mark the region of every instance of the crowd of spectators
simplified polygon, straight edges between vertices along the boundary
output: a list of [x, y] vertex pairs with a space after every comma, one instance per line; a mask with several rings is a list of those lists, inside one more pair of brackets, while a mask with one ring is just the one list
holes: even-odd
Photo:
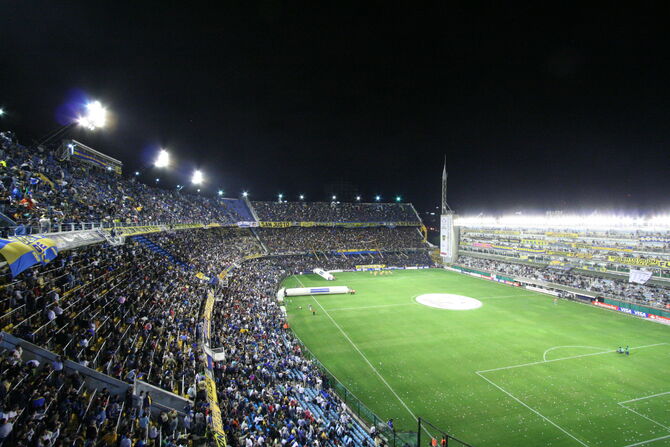
[[373, 227], [360, 229], [336, 227], [316, 227], [310, 228], [291, 227], [282, 229], [262, 228], [256, 230], [260, 238], [271, 253], [290, 253], [354, 249], [363, 250], [392, 250], [412, 248], [426, 248], [427, 246], [417, 227]]
[[640, 302], [649, 305], [665, 307], [670, 304], [670, 288], [662, 287], [650, 283], [644, 284], [629, 283], [626, 278], [616, 279], [581, 274], [574, 271], [569, 271], [538, 267], [525, 264], [521, 264], [469, 256], [459, 256], [458, 263], [464, 266], [507, 275], [517, 278], [528, 278], [566, 286], [593, 292], [602, 296]]
[[233, 223], [243, 219], [222, 199], [150, 187], [131, 178], [127, 179], [112, 171], [102, 170], [77, 161], [58, 161], [55, 151], [40, 147], [36, 149], [19, 144], [11, 132], [2, 132], [0, 136], [0, 211], [18, 223], [39, 228], [43, 232], [63, 223], [117, 222], [130, 223]]
[[[230, 355], [226, 361], [215, 365], [228, 428], [235, 439], [252, 437], [258, 442], [259, 415], [279, 423], [275, 425], [264, 424], [263, 437], [300, 443], [312, 440], [339, 439], [338, 444], [361, 443], [364, 434], [351, 420], [332, 393], [324, 388], [317, 369], [301, 355], [299, 347], [285, 327], [274, 297], [279, 282], [285, 275], [310, 271], [315, 268], [348, 269], [363, 264], [385, 264], [391, 266], [432, 265], [426, 250], [403, 250], [345, 255], [329, 253], [295, 256], [271, 256], [240, 262], [243, 258], [260, 253], [261, 245], [250, 230], [214, 228], [169, 232], [148, 236], [157, 244], [184, 261], [187, 267], [168, 260], [166, 256], [130, 238], [124, 245], [99, 244], [61, 253], [52, 263], [27, 270], [14, 280], [8, 273], [0, 281], [0, 324], [4, 330], [48, 349], [60, 356], [130, 384], [139, 379], [197, 402], [185, 422], [178, 422], [179, 429], [203, 436], [207, 411], [202, 369], [206, 361], [197, 344], [202, 334], [202, 302], [213, 285], [195, 278], [196, 270], [214, 274], [233, 264], [238, 266], [229, 277], [224, 299], [215, 308], [212, 346], [225, 346]], [[95, 439], [120, 439], [122, 431], [108, 434], [112, 427], [97, 425]], [[257, 342], [260, 336], [264, 341], [262, 351], [271, 356], [272, 370], [263, 362]], [[144, 418], [141, 435], [135, 435], [150, 442], [148, 419]], [[94, 398], [91, 405], [93, 414], [100, 415], [102, 403]], [[258, 413], [258, 401], [276, 402]], [[88, 419], [82, 419], [84, 433], [93, 432]], [[117, 406], [110, 406], [114, 411], [105, 420], [119, 419]], [[245, 387], [257, 385], [259, 393], [246, 394]], [[137, 415], [130, 426], [139, 424], [141, 418]], [[248, 375], [255, 366], [261, 366], [257, 373]], [[60, 395], [54, 401], [56, 406], [64, 398]], [[44, 429], [51, 432], [53, 423]]]
[[[345, 406], [336, 396], [314, 362], [304, 356], [299, 342], [287, 328], [285, 318], [276, 299], [276, 291], [281, 280], [291, 274], [308, 271], [317, 266], [327, 269], [341, 269], [352, 268], [359, 262], [354, 258], [344, 257], [319, 259], [305, 256], [279, 256], [256, 259], [246, 262], [232, 272], [224, 298], [214, 306], [212, 346], [226, 346], [227, 360], [215, 363], [215, 373], [225, 428], [232, 446], [257, 446], [261, 445], [286, 446], [310, 445], [315, 446], [371, 446], [376, 443], [350, 416]], [[395, 265], [431, 265], [430, 259], [425, 252], [417, 252], [405, 258], [390, 254], [386, 262]]]
[[263, 250], [258, 240], [250, 229], [224, 228], [213, 228], [211, 229], [199, 229], [182, 232], [165, 232], [150, 235], [146, 237], [159, 245], [195, 270], [211, 277], [219, 274], [222, 270], [247, 256], [261, 254]]
[[87, 386], [83, 376], [76, 371], [67, 371], [62, 358], [58, 357], [50, 362], [42, 364], [37, 359], [25, 360], [21, 346], [0, 353], [0, 445], [29, 447], [82, 446], [124, 447], [137, 446], [171, 446], [202, 445], [202, 437], [189, 434], [175, 411], [151, 412], [151, 399], [143, 395], [134, 398], [130, 388], [126, 394], [112, 394], [106, 388], [98, 389]]
[[201, 301], [206, 294], [206, 283], [197, 280], [192, 273], [167, 262], [165, 258], [137, 244], [127, 244], [122, 246], [98, 245], [64, 255], [53, 267], [42, 274], [29, 276], [15, 284], [10, 284], [2, 289], [3, 304], [16, 311], [4, 313], [3, 324], [5, 330], [88, 367], [95, 368], [113, 377], [130, 382], [137, 378], [184, 396], [189, 385], [194, 379], [198, 354], [195, 348], [199, 329], [199, 314]]
[[252, 205], [260, 221], [316, 222], [419, 222], [419, 218], [411, 204], [399, 203], [366, 203], [330, 202], [283, 202], [253, 201]]

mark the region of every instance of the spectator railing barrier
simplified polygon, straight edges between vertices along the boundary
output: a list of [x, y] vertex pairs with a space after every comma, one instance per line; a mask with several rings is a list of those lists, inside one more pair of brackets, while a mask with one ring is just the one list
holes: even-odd
[[204, 304], [202, 316], [203, 326], [203, 331], [202, 340], [198, 340], [202, 345], [203, 352], [205, 353], [205, 379], [207, 399], [211, 413], [211, 424], [215, 442], [218, 447], [224, 447], [227, 445], [225, 431], [224, 433], [221, 411], [218, 402], [218, 394], [212, 366], [214, 360], [205, 348], [209, 346], [210, 341], [211, 321], [214, 304], [215, 300], [213, 292], [210, 290]]
[[302, 354], [316, 365], [323, 375], [327, 382], [324, 379], [324, 388], [329, 388], [335, 391], [341, 400], [346, 404], [348, 409], [366, 426], [370, 427], [374, 426], [379, 434], [386, 439], [389, 446], [394, 447], [421, 447], [416, 445], [417, 437], [417, 433], [412, 431], [397, 431], [391, 428], [387, 425], [387, 421], [381, 418], [371, 410], [332, 374], [317, 358], [306, 346], [294, 332], [293, 335], [300, 346]]
[[[105, 388], [113, 395], [124, 395], [130, 386], [135, 387], [135, 395], [142, 391], [150, 391], [153, 398], [152, 409], [156, 411], [174, 410], [183, 415], [183, 408], [190, 402], [186, 399], [142, 381], [138, 381], [132, 385], [70, 360], [63, 360], [64, 370], [68, 372], [77, 372], [83, 376], [87, 385], [92, 388], [99, 389]], [[53, 362], [58, 356], [52, 352], [35, 345], [25, 340], [4, 332], [0, 332], [0, 347], [9, 350], [19, 346], [23, 349], [23, 358], [39, 360], [40, 364]]]

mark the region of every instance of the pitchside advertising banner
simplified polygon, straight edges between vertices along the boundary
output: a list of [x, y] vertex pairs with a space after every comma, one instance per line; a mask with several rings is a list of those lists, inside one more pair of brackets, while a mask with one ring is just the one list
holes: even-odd
[[594, 301], [593, 304], [597, 306], [625, 313], [652, 320], [669, 325], [670, 325], [670, 318], [649, 313], [637, 310], [597, 301]]

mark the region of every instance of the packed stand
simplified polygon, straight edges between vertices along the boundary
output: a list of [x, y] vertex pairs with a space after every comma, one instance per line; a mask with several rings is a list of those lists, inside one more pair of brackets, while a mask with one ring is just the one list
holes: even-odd
[[37, 276], [27, 276], [21, 283], [3, 288], [5, 296], [9, 295], [12, 305], [21, 307], [20, 311], [2, 316], [5, 330], [86, 366], [97, 369], [113, 377], [130, 382], [137, 378], [184, 396], [187, 388], [195, 375], [197, 358], [196, 343], [198, 337], [200, 302], [206, 294], [205, 284], [195, 279], [192, 272], [183, 271], [138, 245], [127, 245], [114, 247], [100, 245], [72, 252], [45, 274]]
[[244, 219], [222, 199], [150, 187], [133, 179], [126, 179], [113, 172], [90, 167], [76, 161], [58, 162], [54, 151], [42, 148], [34, 149], [18, 144], [11, 132], [2, 132], [0, 138], [0, 211], [18, 223], [41, 232], [48, 232], [63, 223], [119, 222], [124, 223], [234, 223]]
[[648, 305], [664, 307], [670, 305], [670, 288], [660, 287], [653, 284], [640, 284], [630, 283], [623, 279], [614, 279], [585, 275], [570, 271], [563, 271], [495, 260], [466, 256], [459, 256], [458, 263], [464, 266], [512, 276], [516, 278], [528, 278], [562, 285], [589, 291], [609, 297], [640, 302]]
[[92, 389], [86, 386], [83, 376], [75, 371], [66, 372], [62, 358], [57, 358], [50, 363], [42, 364], [37, 360], [25, 360], [21, 347], [16, 347], [11, 352], [5, 351], [0, 354], [0, 444], [6, 446], [105, 446], [109, 447], [139, 445], [159, 447], [162, 440], [164, 445], [187, 445], [189, 436], [194, 443], [200, 437], [187, 435], [183, 421], [178, 420], [176, 412], [152, 414], [150, 410], [150, 399], [134, 399], [130, 391], [124, 395], [113, 395], [106, 389]]
[[287, 222], [413, 222], [418, 223], [419, 219], [411, 204], [397, 203], [364, 203], [318, 202], [279, 202], [253, 201], [252, 205], [260, 221]]
[[316, 227], [312, 228], [291, 227], [282, 229], [262, 228], [256, 230], [260, 238], [271, 253], [290, 253], [337, 250], [391, 250], [423, 248], [427, 247], [417, 227], [383, 227], [361, 228], [357, 229], [336, 227]]
[[348, 413], [345, 405], [340, 402], [315, 364], [304, 356], [299, 343], [285, 325], [286, 321], [277, 303], [275, 295], [280, 281], [290, 274], [307, 271], [318, 265], [328, 269], [339, 268], [353, 268], [357, 262], [352, 259], [339, 260], [335, 263], [316, 264], [316, 259], [304, 256], [289, 256], [258, 259], [246, 262], [232, 272], [224, 299], [214, 306], [212, 346], [226, 346], [227, 357], [225, 361], [215, 363], [214, 368], [226, 432], [231, 446], [281, 445], [350, 446], [371, 446], [382, 439], [370, 437]]
[[218, 274], [225, 268], [246, 257], [263, 253], [259, 241], [249, 229], [215, 228], [211, 229], [198, 229], [191, 231], [177, 232], [178, 237], [168, 232], [152, 234], [146, 237], [159, 245], [195, 270], [210, 276], [214, 276]]

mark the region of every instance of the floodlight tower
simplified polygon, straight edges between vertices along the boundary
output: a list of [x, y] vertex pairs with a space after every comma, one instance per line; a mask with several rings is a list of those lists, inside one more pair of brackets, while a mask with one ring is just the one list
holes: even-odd
[[454, 213], [449, 206], [447, 202], [447, 184], [446, 155], [445, 157], [442, 176], [441, 212], [440, 239], [440, 255], [444, 263], [452, 263], [456, 261], [458, 257], [458, 242], [457, 231], [453, 224], [454, 218]]
[[34, 146], [38, 147], [52, 141], [60, 136], [63, 136], [77, 125], [92, 130], [104, 127], [107, 123], [107, 109], [98, 101], [92, 101], [85, 105], [86, 113], [77, 117], [77, 119], [61, 127], [55, 131], [41, 138]]

